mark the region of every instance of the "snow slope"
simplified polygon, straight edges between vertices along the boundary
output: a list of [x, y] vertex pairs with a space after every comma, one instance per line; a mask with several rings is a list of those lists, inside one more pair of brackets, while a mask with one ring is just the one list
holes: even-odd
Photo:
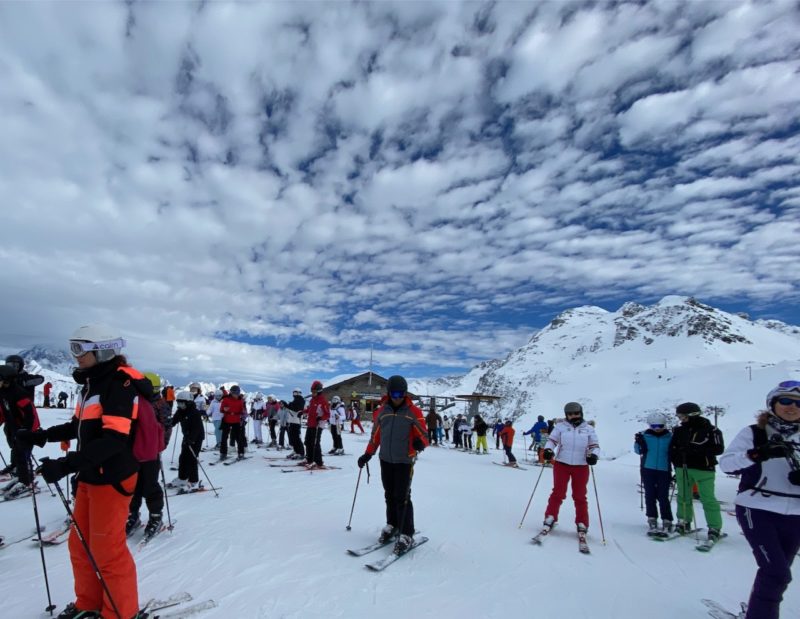
[[[530, 466], [524, 471], [495, 467], [501, 453], [492, 449], [489, 456], [478, 456], [444, 448], [430, 448], [423, 453], [415, 469], [413, 492], [417, 528], [432, 540], [378, 575], [362, 567], [368, 558], [348, 556], [344, 549], [372, 543], [385, 519], [377, 458], [372, 460], [370, 484], [363, 473], [350, 532], [345, 531], [358, 475], [354, 455], [326, 460], [344, 468], [326, 472], [285, 474], [268, 466], [259, 449], [254, 458], [229, 467], [205, 467], [215, 484], [222, 487], [220, 499], [209, 493], [170, 498], [169, 506], [178, 526], [135, 555], [139, 572], [140, 600], [186, 590], [198, 598], [213, 597], [219, 606], [201, 617], [295, 619], [382, 617], [386, 619], [469, 617], [557, 617], [561, 619], [641, 619], [705, 618], [701, 597], [712, 597], [732, 608], [747, 596], [755, 570], [753, 558], [732, 517], [723, 516], [729, 536], [709, 554], [696, 553], [690, 538], [659, 544], [646, 538], [637, 489], [639, 460], [632, 455], [598, 463], [595, 469], [606, 539], [604, 545], [591, 489], [590, 557], [578, 553], [572, 524], [574, 513], [570, 500], [562, 506], [561, 525], [541, 548], [528, 543], [540, 524], [551, 483], [551, 470]], [[27, 541], [0, 550], [0, 592], [6, 617], [42, 617], [46, 601], [38, 549]], [[73, 598], [66, 545], [45, 549], [52, 593], [59, 610]], [[33, 529], [30, 498], [0, 505], [0, 531], [10, 542]], [[65, 514], [59, 501], [45, 492], [38, 496], [43, 521], [53, 525]], [[800, 588], [791, 586], [783, 605], [783, 617], [800, 617]], [[718, 498], [732, 502], [736, 480], [718, 475]], [[360, 454], [367, 440], [364, 436], [344, 434], [346, 450]], [[522, 529], [517, 528], [538, 475], [542, 478]], [[45, 427], [68, 417], [61, 411], [42, 412]], [[36, 455], [56, 455], [57, 445], [50, 445]], [[327, 435], [322, 442], [326, 452], [332, 442]], [[515, 451], [523, 457], [521, 441]], [[168, 468], [171, 446], [165, 454]]]

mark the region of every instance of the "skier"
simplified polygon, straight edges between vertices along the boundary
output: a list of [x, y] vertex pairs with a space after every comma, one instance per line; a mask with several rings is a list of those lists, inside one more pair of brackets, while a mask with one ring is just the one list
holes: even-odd
[[277, 414], [279, 406], [275, 395], [271, 394], [267, 397], [264, 415], [268, 422], [270, 437], [270, 442], [268, 447], [273, 448], [277, 448], [277, 443], [276, 441], [277, 437], [275, 428], [277, 424]]
[[778, 619], [781, 599], [792, 578], [791, 569], [793, 561], [800, 548], [800, 381], [783, 381], [769, 392], [766, 398], [767, 409], [758, 418], [757, 423], [741, 430], [720, 459], [720, 468], [727, 473], [741, 473], [741, 478], [735, 503], [737, 520], [753, 552], [758, 567], [744, 619]]
[[381, 532], [378, 542], [387, 543], [397, 535], [394, 551], [397, 555], [404, 553], [413, 545], [414, 525], [414, 511], [411, 499], [411, 486], [414, 464], [418, 455], [427, 445], [427, 429], [422, 411], [413, 404], [407, 393], [407, 382], [402, 376], [396, 375], [387, 380], [387, 393], [382, 399], [365, 453], [358, 458], [358, 467], [362, 469], [380, 447], [381, 478], [386, 500], [386, 525]]
[[[672, 472], [669, 457], [669, 452], [672, 435], [666, 425], [667, 421], [666, 414], [655, 412], [649, 415], [647, 419], [649, 427], [646, 431], [637, 433], [634, 438], [634, 451], [642, 457], [641, 477], [645, 498], [647, 520], [649, 532], [654, 533], [660, 531], [663, 535], [671, 533], [673, 528], [673, 517], [670, 500], [670, 489]], [[659, 531], [658, 525], [659, 508], [661, 514], [662, 526]]]
[[493, 426], [493, 436], [495, 437], [496, 445], [495, 449], [498, 450], [500, 449], [500, 444], [501, 440], [500, 433], [505, 427], [505, 425], [499, 417], [495, 422]]
[[460, 422], [460, 428], [461, 438], [464, 450], [465, 451], [472, 451], [472, 440], [473, 428], [469, 422], [465, 415]]
[[58, 395], [57, 402], [57, 408], [66, 408], [67, 406], [68, 394], [64, 391], [60, 391]]
[[[567, 486], [571, 482], [575, 511], [575, 522], [579, 536], [586, 534], [589, 524], [589, 517], [587, 495], [587, 487], [590, 474], [589, 466], [597, 464], [600, 449], [596, 433], [593, 427], [584, 421], [582, 406], [576, 402], [569, 402], [564, 406], [565, 420], [556, 424], [550, 434], [544, 450], [544, 458], [546, 462], [555, 461], [553, 468], [553, 488], [545, 511], [544, 528], [550, 530], [557, 522], [561, 505], [566, 496]], [[558, 453], [554, 454], [556, 448]]]
[[432, 405], [430, 411], [426, 416], [425, 419], [428, 430], [428, 438], [429, 444], [437, 446], [439, 445], [438, 434], [439, 425], [442, 423], [442, 419]]
[[541, 434], [543, 430], [547, 430], [548, 425], [543, 416], [539, 415], [535, 424], [527, 431], [522, 434], [532, 436], [532, 441], [529, 450], [535, 449], [541, 443]]
[[350, 433], [354, 433], [355, 426], [357, 426], [362, 434], [366, 433], [361, 423], [361, 414], [360, 407], [357, 400], [353, 400], [351, 403], [351, 415], [350, 424], [351, 428]]
[[244, 459], [245, 446], [243, 432], [242, 420], [246, 413], [245, 403], [239, 385], [233, 385], [230, 389], [228, 395], [222, 398], [220, 405], [221, 411], [223, 413], [222, 432], [222, 438], [220, 446], [220, 460], [227, 460], [228, 440], [234, 441], [237, 446], [238, 459]]
[[214, 428], [215, 438], [216, 444], [215, 442], [214, 450], [220, 450], [222, 441], [222, 431], [221, 427], [223, 418], [223, 414], [221, 410], [221, 401], [223, 397], [223, 391], [217, 388], [214, 393], [213, 400], [208, 406], [207, 413], [211, 420]]
[[170, 485], [180, 489], [184, 493], [194, 491], [200, 487], [198, 469], [198, 455], [202, 446], [204, 435], [204, 428], [200, 413], [197, 409], [194, 393], [186, 391], [179, 391], [176, 395], [176, 401], [177, 411], [172, 420], [172, 427], [180, 423], [183, 438], [182, 439], [178, 476]]
[[343, 426], [345, 414], [345, 407], [338, 395], [331, 398], [330, 411], [330, 429], [333, 441], [333, 449], [328, 452], [329, 455], [344, 455], [343, 442], [341, 436], [341, 430]]
[[262, 425], [264, 417], [266, 404], [263, 399], [263, 395], [259, 392], [257, 392], [251, 405], [251, 416], [253, 420], [254, 428], [254, 436], [253, 443], [257, 445], [263, 444], [262, 429]]
[[[35, 402], [35, 387], [44, 382], [44, 377], [40, 375], [30, 374], [24, 368], [25, 363], [22, 357], [16, 354], [13, 354], [6, 357], [5, 364], [11, 367], [15, 374], [13, 381], [23, 390], [32, 404]], [[16, 446], [13, 435], [6, 434], [10, 450], [10, 463], [0, 473], [16, 473], [15, 469], [18, 459], [15, 453]]]
[[17, 434], [21, 430], [34, 431], [39, 430], [39, 421], [37, 412], [33, 402], [29, 397], [27, 392], [18, 383], [18, 372], [15, 367], [3, 364], [0, 368], [0, 424], [4, 424], [4, 429], [9, 444], [15, 446], [11, 453], [11, 461], [8, 468], [16, 470], [17, 478], [10, 481], [2, 490], [3, 498], [7, 500], [19, 497], [31, 492], [33, 480], [30, 459], [31, 447], [22, 445], [16, 440]]
[[50, 398], [50, 394], [53, 387], [52, 383], [48, 381], [44, 384], [43, 391], [43, 408], [51, 408]]
[[70, 532], [68, 544], [75, 581], [76, 599], [58, 617], [62, 619], [94, 616], [132, 618], [138, 613], [138, 598], [136, 566], [126, 543], [125, 528], [130, 498], [136, 485], [138, 464], [133, 455], [130, 436], [137, 395], [153, 388], [141, 373], [129, 365], [121, 352], [125, 341], [107, 326], [89, 325], [78, 328], [70, 339], [70, 350], [78, 365], [72, 376], [82, 388], [71, 422], [45, 429], [18, 431], [18, 442], [27, 446], [77, 439], [77, 451], [69, 451], [66, 456], [54, 460], [42, 458], [40, 470], [43, 477], [49, 484], [77, 471], [78, 482], [73, 513], [76, 526], [80, 528], [110, 593], [106, 596], [92, 564], [73, 526]]
[[488, 428], [488, 424], [484, 421], [480, 415], [476, 415], [473, 421], [474, 422], [473, 429], [477, 436], [475, 449], [477, 454], [479, 454], [482, 446], [483, 448], [483, 453], [488, 454], [487, 434]]
[[463, 418], [461, 414], [457, 414], [453, 424], [453, 443], [456, 448], [462, 448], [462, 420]]
[[[150, 537], [160, 530], [163, 520], [162, 516], [164, 504], [163, 492], [159, 480], [159, 475], [161, 468], [160, 453], [155, 460], [139, 461], [139, 473], [135, 489], [129, 506], [128, 519], [126, 523], [126, 535], [129, 536], [141, 526], [140, 509], [143, 497], [146, 503], [149, 517], [145, 530], [145, 536]], [[149, 399], [156, 418], [163, 428], [163, 440], [159, 448], [159, 453], [163, 450], [169, 442], [172, 430], [172, 423], [171, 407], [163, 398], [160, 391], [161, 380], [160, 375], [146, 371], [144, 375], [148, 380], [152, 388], [152, 394]], [[140, 398], [148, 396], [140, 394]]]
[[445, 439], [448, 443], [450, 440], [450, 431], [453, 425], [453, 421], [446, 415], [444, 415], [442, 424], [445, 434]]
[[285, 444], [288, 422], [288, 414], [287, 410], [288, 404], [286, 401], [280, 400], [278, 402], [277, 421], [279, 430], [278, 433], [278, 450], [286, 449]]
[[724, 452], [724, 443], [722, 433], [705, 418], [700, 415], [701, 409], [696, 403], [688, 402], [676, 406], [676, 413], [681, 423], [673, 431], [673, 438], [670, 445], [670, 459], [676, 470], [677, 498], [677, 513], [678, 519], [675, 530], [680, 533], [685, 534], [691, 530], [693, 521], [692, 486], [696, 482], [708, 528], [708, 542], [715, 543], [721, 535], [722, 521], [720, 507], [714, 493], [716, 457]]
[[[200, 384], [196, 382], [192, 382], [189, 387], [189, 390], [193, 397], [197, 410], [200, 414], [201, 419], [206, 418], [206, 414], [207, 404], [206, 399], [202, 392], [202, 388]], [[203, 438], [205, 438], [205, 434], [203, 434]]]
[[505, 421], [503, 429], [499, 431], [498, 435], [502, 442], [504, 450], [509, 462], [508, 461], [509, 466], [518, 467], [516, 459], [512, 452], [513, 443], [515, 432], [511, 418]]
[[287, 458], [300, 460], [305, 458], [303, 443], [301, 439], [301, 423], [300, 416], [305, 407], [305, 400], [300, 389], [296, 387], [293, 391], [293, 398], [287, 407], [287, 419], [288, 425], [287, 430], [289, 443], [293, 449], [293, 453], [288, 455]]
[[330, 407], [322, 393], [324, 385], [318, 380], [314, 380], [311, 386], [312, 397], [304, 413], [307, 415], [307, 425], [305, 439], [306, 461], [308, 466], [324, 467], [321, 448], [321, 432], [327, 427], [330, 417]]

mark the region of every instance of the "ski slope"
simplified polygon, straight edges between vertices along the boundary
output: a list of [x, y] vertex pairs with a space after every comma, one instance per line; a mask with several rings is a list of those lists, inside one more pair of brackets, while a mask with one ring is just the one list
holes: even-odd
[[[712, 598], [732, 609], [747, 598], [756, 568], [749, 549], [732, 516], [723, 515], [728, 536], [708, 555], [695, 551], [692, 538], [660, 543], [647, 539], [638, 490], [638, 458], [631, 453], [613, 461], [601, 460], [595, 470], [605, 532], [603, 544], [594, 495], [590, 484], [590, 556], [579, 555], [573, 522], [574, 513], [570, 498], [563, 505], [559, 525], [540, 548], [529, 542], [538, 530], [551, 485], [551, 470], [525, 464], [521, 439], [514, 450], [525, 470], [504, 469], [491, 463], [503, 459], [490, 437], [491, 454], [478, 456], [446, 448], [427, 448], [415, 468], [413, 491], [417, 529], [431, 540], [381, 573], [370, 573], [363, 565], [389, 552], [387, 548], [361, 558], [347, 555], [346, 550], [374, 542], [384, 521], [384, 505], [377, 458], [372, 459], [370, 484], [363, 472], [350, 532], [346, 529], [357, 478], [356, 455], [325, 458], [342, 470], [285, 474], [261, 458], [277, 452], [256, 450], [254, 458], [226, 467], [205, 467], [215, 485], [223, 487], [217, 499], [212, 492], [169, 498], [171, 517], [179, 521], [173, 533], [164, 533], [136, 554], [141, 601], [187, 590], [198, 600], [213, 598], [219, 606], [197, 617], [294, 619], [380, 617], [387, 619], [467, 617], [558, 617], [562, 619], [663, 619], [707, 617], [700, 598]], [[27, 540], [0, 550], [0, 590], [6, 618], [44, 617], [47, 603], [38, 548]], [[52, 597], [59, 610], [73, 599], [67, 545], [45, 548]], [[31, 498], [0, 504], [0, 533], [12, 542], [33, 530]], [[37, 496], [43, 523], [53, 527], [65, 516], [62, 504], [45, 491]], [[784, 617], [800, 617], [800, 589], [791, 585], [782, 608]], [[731, 504], [737, 481], [719, 473], [717, 482], [718, 498]], [[351, 455], [363, 452], [367, 437], [345, 433], [345, 448]], [[65, 411], [45, 410], [40, 413], [45, 427], [67, 418]], [[542, 478], [522, 528], [517, 528], [538, 475]], [[164, 453], [168, 479], [176, 474], [168, 469], [172, 446]], [[57, 455], [57, 444], [35, 453]], [[329, 434], [322, 439], [325, 452], [332, 447]]]

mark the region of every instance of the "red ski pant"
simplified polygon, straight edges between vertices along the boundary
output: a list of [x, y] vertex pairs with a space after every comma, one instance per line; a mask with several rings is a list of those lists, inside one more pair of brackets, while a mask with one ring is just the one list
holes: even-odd
[[575, 524], [584, 524], [588, 529], [589, 523], [589, 518], [587, 496], [587, 488], [590, 472], [588, 465], [570, 465], [555, 461], [553, 468], [553, 479], [554, 483], [544, 517], [553, 516], [557, 521], [561, 505], [566, 497], [567, 486], [571, 481], [572, 495], [575, 506]]
[[[122, 619], [132, 619], [139, 611], [136, 566], [127, 545], [125, 528], [131, 497], [125, 496], [109, 485], [93, 485], [79, 482], [73, 514], [88, 545], [111, 594]], [[96, 574], [93, 566], [73, 526], [69, 536], [68, 544], [75, 582], [76, 607], [81, 610], [100, 610], [103, 619], [117, 619], [117, 615]], [[121, 482], [121, 486], [127, 491], [133, 493], [137, 479], [136, 473]]]

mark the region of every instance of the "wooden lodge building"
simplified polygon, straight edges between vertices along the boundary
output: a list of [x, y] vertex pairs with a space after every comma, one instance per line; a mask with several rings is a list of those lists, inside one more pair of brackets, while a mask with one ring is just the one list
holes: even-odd
[[[330, 385], [324, 385], [323, 394], [328, 401], [337, 394], [348, 407], [353, 401], [358, 401], [361, 412], [372, 412], [378, 405], [381, 399], [386, 393], [388, 379], [374, 372], [369, 371]], [[412, 399], [416, 397], [412, 392], [408, 392]]]

